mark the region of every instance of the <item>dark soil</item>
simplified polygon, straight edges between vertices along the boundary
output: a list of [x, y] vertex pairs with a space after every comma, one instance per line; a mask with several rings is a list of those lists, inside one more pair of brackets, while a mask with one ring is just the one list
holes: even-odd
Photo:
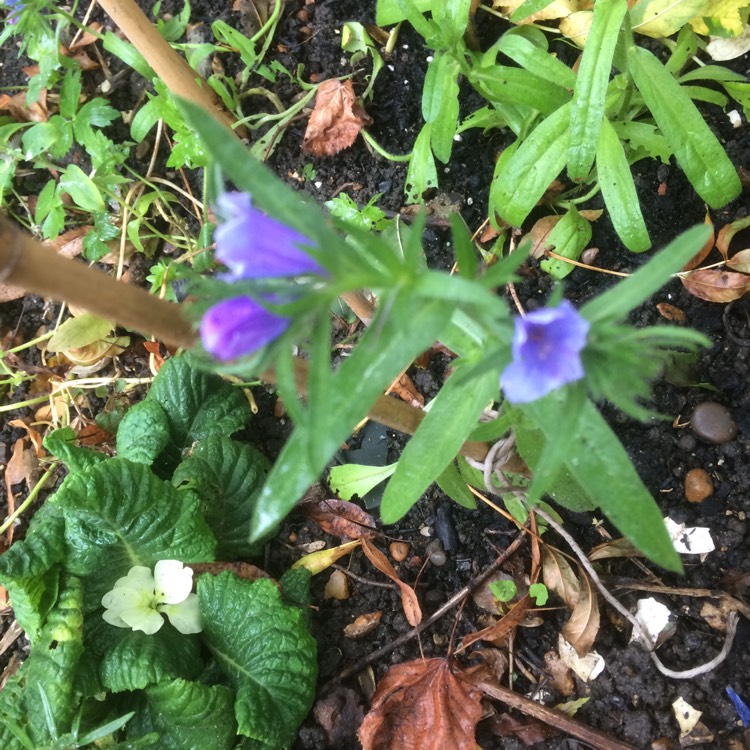
[[[688, 324], [709, 336], [713, 343], [689, 374], [687, 387], [658, 382], [652, 407], [669, 418], [641, 424], [604, 405], [604, 411], [664, 514], [692, 526], [708, 526], [717, 548], [703, 560], [686, 555], [684, 577], [652, 569], [649, 579], [633, 561], [614, 561], [601, 566], [605, 576], [684, 588], [721, 589], [743, 598], [750, 575], [748, 515], [750, 511], [750, 391], [747, 386], [750, 346], [750, 318], [741, 302], [732, 308], [695, 299], [675, 280], [633, 314], [633, 322], [641, 326], [664, 322], [655, 305], [666, 301], [684, 312]], [[562, 608], [544, 612], [540, 626], [518, 628], [513, 645], [515, 657], [524, 666], [513, 687], [525, 695], [539, 688], [524, 676], [530, 674], [545, 688], [545, 702], [550, 705], [578, 697], [589, 697], [575, 718], [639, 748], [677, 747], [679, 731], [671, 705], [678, 696], [703, 712], [702, 721], [714, 736], [700, 746], [722, 748], [742, 739], [736, 714], [724, 691], [728, 685], [750, 699], [750, 626], [742, 619], [729, 660], [709, 673], [684, 682], [663, 677], [639, 647], [628, 645], [629, 629], [602, 603], [602, 626], [594, 648], [607, 660], [604, 673], [588, 685], [578, 681], [570, 698], [555, 693], [544, 676], [544, 654], [557, 648], [558, 634], [568, 615]], [[488, 566], [517, 533], [514, 527], [489, 508], [471, 511], [458, 507], [434, 487], [399, 525], [385, 528], [379, 546], [386, 549], [391, 539], [407, 540], [411, 552], [397, 570], [402, 579], [416, 585], [426, 616]], [[349, 579], [351, 598], [341, 602], [322, 598], [327, 572], [314, 579], [321, 701], [329, 696], [342, 671], [408, 631], [397, 591], [377, 585], [387, 582], [359, 552], [341, 563], [358, 579]], [[362, 205], [380, 192], [379, 206], [394, 211], [401, 209], [406, 168], [371, 153], [362, 141], [335, 157], [314, 159], [300, 152], [305, 120], [291, 125], [270, 162], [279, 176], [301, 175], [308, 161], [316, 168], [315, 180], [289, 182], [321, 202], [344, 190]], [[302, 62], [306, 77], [327, 78], [350, 72], [341, 50], [339, 31], [344, 21], [374, 22], [374, 1], [332, 0], [310, 3], [288, 0], [274, 56], [291, 71]], [[370, 133], [391, 153], [408, 153], [421, 126], [420, 94], [429, 52], [407, 26], [365, 106], [373, 121]], [[344, 682], [353, 692], [337, 720], [333, 739], [311, 715], [301, 729], [296, 749], [357, 748], [356, 731], [361, 715], [368, 710], [368, 680], [377, 682], [391, 665], [421, 657], [446, 656], [452, 642], [481, 627], [481, 614], [470, 600], [455, 623], [455, 609], [423, 634], [375, 662], [372, 674]], [[705, 208], [675, 164], [668, 169], [644, 160], [634, 167], [640, 200], [655, 248], [663, 246], [684, 229], [704, 220]], [[505, 143], [503, 135], [470, 130], [456, 144], [450, 167], [440, 167], [440, 190], [461, 204], [461, 214], [472, 231], [484, 221], [494, 158]], [[661, 659], [672, 669], [685, 669], [713, 658], [723, 639], [699, 613], [709, 598], [661, 595], [657, 596], [678, 616], [677, 634], [660, 649]], [[277, 576], [302, 554], [300, 545], [326, 538], [317, 525], [301, 516], [292, 516], [267, 551], [266, 567]], [[740, 430], [737, 438], [721, 445], [706, 443], [685, 426], [695, 405], [707, 400], [718, 401], [729, 408]], [[647, 260], [622, 248], [606, 217], [595, 223], [592, 244], [600, 249], [597, 266], [630, 272]], [[275, 397], [259, 391], [260, 410], [250, 438], [273, 458], [290, 426], [274, 414]], [[750, 130], [746, 122], [734, 130], [723, 112], [707, 106], [706, 115], [737, 167], [750, 167]], [[578, 305], [612, 285], [612, 276], [579, 269], [566, 279], [566, 295]], [[22, 317], [22, 302], [0, 306], [0, 334], [18, 326], [20, 335], [30, 338], [39, 324], [40, 305], [33, 303]], [[550, 280], [531, 262], [517, 290], [527, 308], [543, 304], [551, 290]], [[684, 475], [695, 466], [710, 472], [716, 489], [712, 497], [697, 505], [684, 498]], [[427, 258], [434, 267], [447, 268], [452, 261], [448, 232], [433, 226], [426, 231]], [[603, 541], [589, 514], [564, 514], [567, 527], [586, 551]], [[445, 378], [445, 361], [437, 361], [429, 369], [412, 371], [413, 380], [429, 400]], [[378, 628], [361, 640], [345, 638], [342, 630], [360, 614], [383, 612]], [[490, 720], [481, 723], [477, 740], [482, 748], [522, 748], [516, 737], [493, 735]], [[235, 13], [201, 0], [193, 3], [193, 21], [237, 20]], [[748, 197], [745, 193], [731, 205], [711, 214], [717, 228], [748, 213]], [[448, 556], [442, 567], [429, 563], [417, 577], [428, 547], [438, 537]], [[0, 463], [4, 463], [19, 432], [0, 421]], [[530, 550], [525, 546], [506, 568], [511, 575], [529, 571]], [[584, 747], [583, 743], [558, 737], [537, 745], [552, 750]], [[498, 33], [499, 22], [486, 15], [478, 31], [482, 40]], [[298, 92], [281, 78], [274, 92], [288, 104]], [[6, 84], [19, 67], [11, 51], [4, 52]], [[396, 458], [404, 436], [389, 433], [389, 462]], [[464, 90], [463, 116], [480, 105], [474, 93]], [[132, 108], [126, 87], [118, 89], [117, 107]], [[628, 607], [644, 595], [618, 590], [618, 595]], [[746, 56], [732, 66], [745, 75], [750, 64]], [[565, 550], [565, 543], [549, 532], [544, 539]], [[357, 75], [354, 88], [364, 89], [364, 76]]]

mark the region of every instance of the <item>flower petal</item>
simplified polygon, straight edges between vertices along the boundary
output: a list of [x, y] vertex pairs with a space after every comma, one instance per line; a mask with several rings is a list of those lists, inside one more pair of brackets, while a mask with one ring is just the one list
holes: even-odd
[[219, 211], [229, 219], [219, 225], [215, 231], [216, 248], [216, 258], [230, 268], [235, 278], [254, 278], [277, 277], [311, 274], [327, 275], [325, 270], [309, 255], [300, 248], [311, 245], [311, 241], [301, 234], [254, 208], [247, 193], [223, 193], [217, 200]]
[[122, 577], [115, 582], [114, 588], [125, 587], [131, 588], [137, 590], [141, 589], [153, 592], [154, 586], [154, 578], [150, 568], [143, 566], [133, 566], [125, 577]]
[[171, 624], [180, 632], [184, 634], [200, 633], [203, 629], [202, 619], [200, 613], [198, 596], [192, 592], [186, 599], [178, 604], [165, 604], [159, 606], [159, 611], [167, 615]]
[[103, 619], [108, 623], [116, 627], [125, 628], [130, 628], [130, 626], [118, 615], [111, 610], [105, 609], [102, 615]]
[[585, 346], [590, 325], [569, 302], [564, 301], [557, 307], [538, 310], [516, 320], [512, 346], [513, 360], [501, 375], [501, 383], [506, 397], [510, 403], [523, 403], [535, 400], [566, 384], [578, 380], [584, 376], [581, 353]]
[[225, 300], [210, 308], [204, 315], [200, 325], [201, 340], [206, 351], [222, 361], [230, 360], [250, 354], [268, 344], [281, 335], [289, 325], [289, 319], [273, 314], [249, 297], [241, 296]]
[[184, 601], [192, 591], [193, 577], [193, 569], [184, 566], [182, 562], [175, 560], [162, 560], [157, 562], [154, 569], [155, 587], [155, 594], [157, 603], [174, 605]]
[[149, 636], [155, 633], [164, 625], [164, 619], [155, 609], [148, 607], [141, 607], [127, 610], [120, 615], [127, 625], [135, 631], [140, 630]]

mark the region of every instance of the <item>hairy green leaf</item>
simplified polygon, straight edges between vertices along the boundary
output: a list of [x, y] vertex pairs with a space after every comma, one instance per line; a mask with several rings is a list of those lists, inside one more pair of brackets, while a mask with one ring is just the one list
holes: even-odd
[[147, 399], [129, 408], [118, 427], [116, 447], [118, 456], [132, 461], [150, 466], [157, 457], [168, 445], [170, 438], [169, 422], [167, 416], [161, 406], [154, 400]]

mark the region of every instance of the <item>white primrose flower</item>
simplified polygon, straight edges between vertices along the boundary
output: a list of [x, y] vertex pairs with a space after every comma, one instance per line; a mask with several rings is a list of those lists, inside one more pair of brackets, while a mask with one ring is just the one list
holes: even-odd
[[193, 570], [175, 560], [163, 560], [156, 563], [153, 574], [149, 568], [142, 566], [133, 566], [127, 575], [117, 580], [113, 589], [103, 596], [101, 604], [105, 608], [103, 619], [113, 626], [140, 630], [149, 635], [157, 632], [164, 622], [162, 614], [166, 614], [172, 624], [180, 633], [187, 634], [202, 632], [202, 627], [197, 594], [191, 593]]

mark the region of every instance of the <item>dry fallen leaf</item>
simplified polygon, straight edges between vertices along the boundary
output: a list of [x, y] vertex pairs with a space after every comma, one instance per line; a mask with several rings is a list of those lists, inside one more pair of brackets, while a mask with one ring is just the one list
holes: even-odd
[[668, 320], [680, 323], [686, 323], [686, 315], [681, 309], [669, 303], [658, 303], [656, 307], [661, 316]]
[[530, 258], [539, 258], [544, 257], [546, 251], [553, 248], [553, 245], [548, 245], [547, 240], [549, 235], [562, 217], [557, 215], [551, 215], [543, 217], [536, 222], [528, 233], [522, 239], [522, 243], [527, 240], [531, 241], [531, 245]]
[[416, 627], [422, 620], [422, 614], [415, 591], [399, 578], [395, 570], [384, 554], [366, 538], [361, 538], [362, 550], [373, 565], [397, 584], [400, 588], [403, 608], [406, 619], [412, 627]]
[[608, 541], [596, 547], [589, 553], [588, 557], [589, 561], [593, 562], [598, 560], [627, 557], [643, 557], [643, 553], [638, 550], [629, 540], [622, 538]]
[[377, 628], [382, 617], [382, 612], [378, 611], [377, 612], [369, 613], [358, 616], [353, 623], [351, 623], [344, 628], [344, 633], [345, 637], [353, 639], [361, 638], [369, 634]]
[[710, 227], [711, 231], [710, 236], [696, 255], [684, 266], [683, 270], [687, 271], [697, 268], [709, 254], [715, 245], [715, 231], [713, 223], [709, 213], [706, 213], [703, 223]]
[[489, 723], [490, 732], [499, 737], [515, 737], [527, 747], [536, 745], [559, 735], [559, 730], [532, 717], [515, 717], [506, 712], [492, 716]]
[[727, 266], [735, 271], [745, 274], [750, 273], [750, 249], [745, 249], [738, 252], [728, 259], [726, 263]]
[[383, 677], [373, 698], [372, 708], [365, 718], [359, 730], [359, 737], [364, 750], [475, 750], [475, 728], [482, 715], [481, 692], [467, 681], [460, 671], [444, 658], [412, 661], [394, 666]]
[[492, 625], [482, 630], [468, 635], [463, 638], [462, 645], [463, 649], [467, 648], [474, 643], [480, 640], [490, 642], [499, 647], [502, 641], [513, 631], [518, 627], [525, 617], [531, 607], [531, 599], [528, 594], [514, 604], [514, 606], [502, 618]]
[[598, 633], [600, 622], [600, 615], [597, 594], [591, 580], [583, 569], [579, 568], [580, 589], [578, 599], [569, 619], [562, 628], [562, 635], [575, 650], [580, 657], [584, 657], [590, 650]]
[[750, 288], [750, 277], [739, 273], [709, 269], [699, 269], [680, 277], [685, 288], [693, 295], [701, 299], [712, 302], [725, 303], [741, 298]]
[[317, 502], [303, 503], [301, 508], [307, 516], [316, 522], [325, 532], [346, 540], [358, 539], [364, 536], [371, 536], [376, 527], [375, 519], [355, 503], [336, 499], [328, 499]]
[[354, 689], [338, 686], [334, 690], [318, 700], [313, 709], [313, 714], [316, 722], [325, 730], [330, 747], [346, 745], [351, 746], [355, 743], [357, 727], [361, 724], [364, 715], [364, 711], [361, 704], [361, 697]]
[[557, 594], [569, 609], [573, 609], [578, 601], [580, 588], [580, 583], [575, 572], [565, 556], [559, 550], [545, 544], [542, 551], [543, 581], [547, 588]]
[[729, 249], [731, 242], [735, 235], [750, 226], [750, 216], [729, 223], [721, 227], [718, 233], [715, 244], [717, 248], [726, 261], [728, 255]]
[[369, 125], [372, 121], [358, 102], [350, 79], [342, 83], [339, 79], [328, 79], [319, 85], [314, 108], [309, 120], [302, 147], [304, 151], [315, 156], [332, 156], [353, 144], [362, 127]]

